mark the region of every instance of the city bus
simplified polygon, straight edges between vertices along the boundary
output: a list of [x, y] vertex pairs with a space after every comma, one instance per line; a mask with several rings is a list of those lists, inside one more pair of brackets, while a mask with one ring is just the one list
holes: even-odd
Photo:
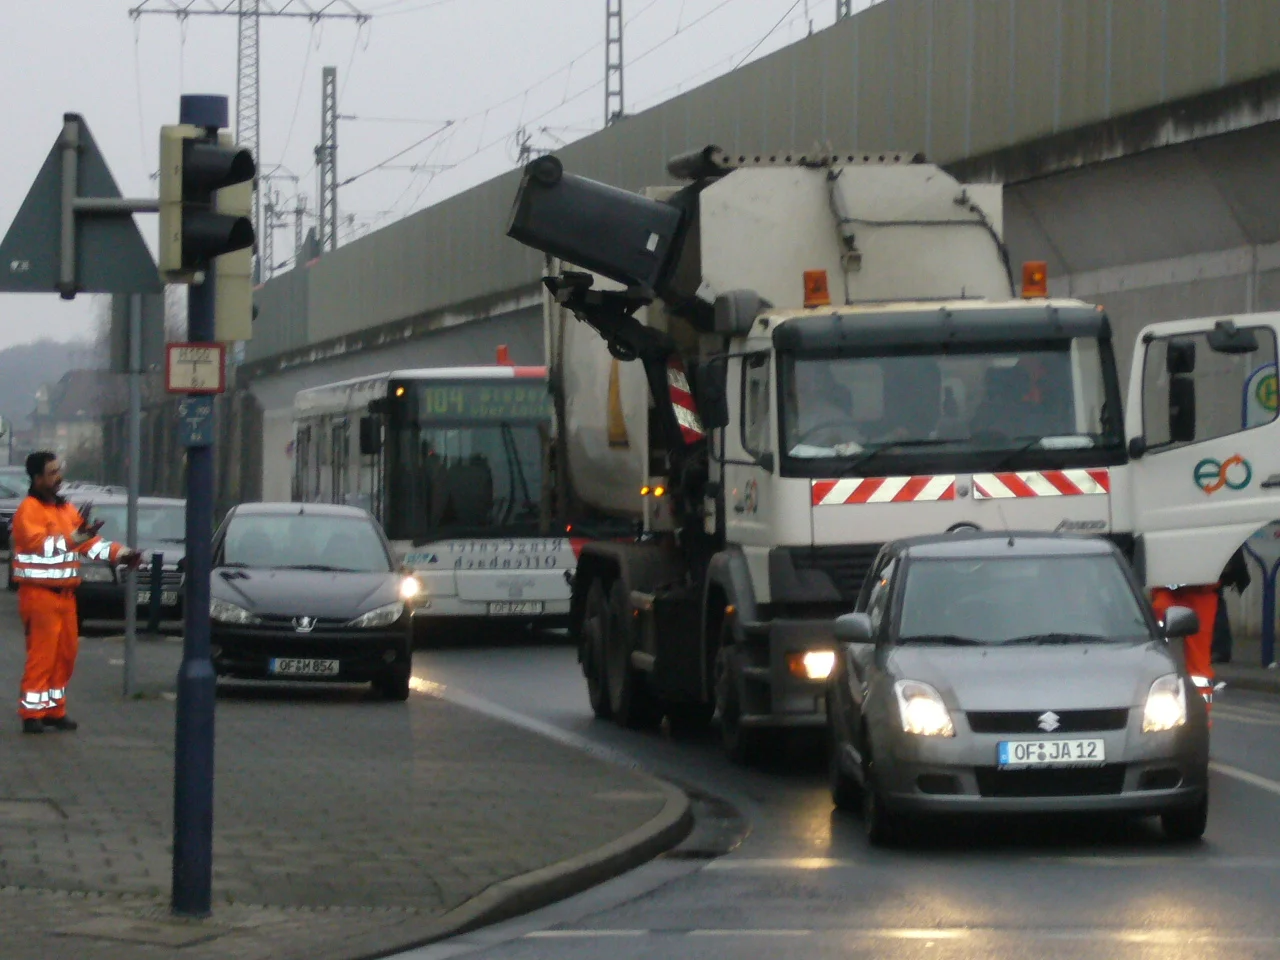
[[415, 615], [420, 623], [461, 623], [466, 618], [499, 618], [549, 626], [567, 618], [577, 542], [565, 523], [554, 518], [547, 475], [553, 408], [545, 368], [503, 365], [392, 371], [302, 390], [294, 403], [293, 500], [364, 506], [380, 521], [404, 564], [416, 572], [424, 587]]

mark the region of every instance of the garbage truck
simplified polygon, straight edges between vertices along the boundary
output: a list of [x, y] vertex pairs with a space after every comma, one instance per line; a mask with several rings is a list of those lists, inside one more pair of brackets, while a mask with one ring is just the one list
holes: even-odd
[[[1110, 537], [1149, 586], [1210, 585], [1245, 539], [1280, 511], [1280, 448], [1274, 394], [1279, 313], [1154, 322], [1138, 334], [1130, 372], [1122, 383], [1110, 321], [1103, 306], [1049, 296], [1043, 262], [1012, 266], [1004, 240], [1001, 185], [961, 183], [922, 157], [898, 154], [742, 156], [711, 147], [670, 160], [671, 183], [632, 192], [572, 174], [553, 154], [537, 158], [524, 169], [507, 234], [546, 255], [545, 329], [554, 415], [556, 504], [569, 516], [576, 507], [631, 520], [635, 536], [590, 541], [581, 549], [571, 583], [570, 625], [594, 713], [635, 728], [667, 718], [675, 731], [718, 720], [725, 750], [741, 763], [761, 756], [784, 730], [820, 732], [825, 724], [825, 682], [836, 660], [833, 618], [849, 611], [884, 542], [911, 535], [966, 530], [1051, 530]], [[1269, 406], [1246, 394], [1270, 369]]]

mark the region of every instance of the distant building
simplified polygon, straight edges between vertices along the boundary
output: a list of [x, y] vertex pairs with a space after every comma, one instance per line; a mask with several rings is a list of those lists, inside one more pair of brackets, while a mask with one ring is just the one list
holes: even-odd
[[[103, 370], [78, 369], [69, 371], [57, 382], [43, 385], [36, 391], [36, 405], [30, 416], [31, 430], [24, 431], [22, 456], [31, 449], [50, 449], [65, 461], [67, 477], [96, 482], [102, 478], [103, 416], [116, 410], [122, 405], [124, 388], [121, 377]], [[17, 437], [15, 439], [14, 459], [20, 459]]]

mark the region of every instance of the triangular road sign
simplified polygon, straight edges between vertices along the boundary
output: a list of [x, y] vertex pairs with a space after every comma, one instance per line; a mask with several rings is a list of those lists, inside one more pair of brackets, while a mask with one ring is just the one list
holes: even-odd
[[[62, 153], [60, 136], [48, 155], [13, 222], [0, 245], [0, 292], [39, 293], [58, 292], [59, 258], [61, 221]], [[96, 293], [156, 293], [164, 289], [157, 267], [131, 215], [79, 214], [76, 218], [77, 291]], [[80, 118], [80, 144], [78, 174], [78, 196], [84, 198], [121, 198], [121, 193], [85, 122]]]

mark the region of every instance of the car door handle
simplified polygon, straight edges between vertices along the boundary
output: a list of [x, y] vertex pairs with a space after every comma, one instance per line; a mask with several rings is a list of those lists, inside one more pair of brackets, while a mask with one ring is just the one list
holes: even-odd
[[1273, 474], [1261, 482], [1261, 487], [1269, 489], [1272, 488], [1280, 487], [1280, 473]]

